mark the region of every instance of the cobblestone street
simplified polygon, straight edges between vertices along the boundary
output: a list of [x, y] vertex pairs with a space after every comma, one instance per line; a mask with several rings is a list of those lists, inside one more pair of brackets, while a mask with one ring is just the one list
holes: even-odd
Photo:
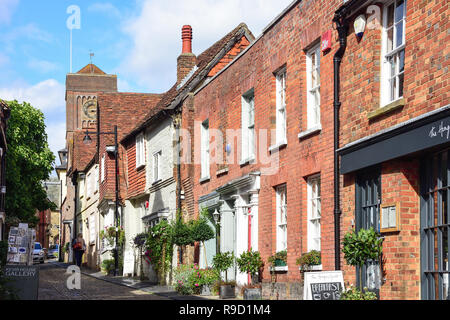
[[147, 292], [104, 281], [82, 274], [81, 275], [81, 290], [69, 290], [65, 284], [70, 274], [65, 274], [66, 270], [57, 264], [47, 262], [44, 264], [40, 265], [39, 280], [39, 300], [169, 300], [171, 299]]

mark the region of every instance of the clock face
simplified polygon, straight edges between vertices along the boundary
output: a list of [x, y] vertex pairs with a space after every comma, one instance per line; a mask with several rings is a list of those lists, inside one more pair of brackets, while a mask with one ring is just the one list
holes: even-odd
[[97, 107], [97, 101], [95, 100], [88, 100], [83, 106], [83, 111], [86, 116], [90, 119], [96, 119]]

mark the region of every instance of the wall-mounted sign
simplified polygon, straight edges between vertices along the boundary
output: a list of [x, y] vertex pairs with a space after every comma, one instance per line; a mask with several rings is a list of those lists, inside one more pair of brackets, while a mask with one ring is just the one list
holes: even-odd
[[331, 51], [331, 44], [332, 34], [331, 30], [328, 30], [322, 35], [321, 40], [321, 51], [324, 53], [329, 51], [330, 49]]
[[356, 36], [360, 39], [363, 37], [365, 31], [366, 23], [366, 19], [365, 15], [360, 15], [355, 19], [354, 23], [354, 27]]
[[399, 231], [399, 209], [400, 205], [397, 203], [395, 204], [386, 204], [381, 206], [380, 225], [380, 232], [392, 232]]
[[342, 271], [326, 271], [322, 272], [306, 272], [304, 282], [304, 300], [340, 300], [341, 293], [345, 290], [344, 284], [343, 275]]

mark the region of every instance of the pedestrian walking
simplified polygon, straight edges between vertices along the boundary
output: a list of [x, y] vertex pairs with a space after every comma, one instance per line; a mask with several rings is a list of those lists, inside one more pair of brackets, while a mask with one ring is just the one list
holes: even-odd
[[81, 233], [79, 233], [76, 239], [73, 240], [73, 249], [77, 266], [80, 267], [81, 267], [82, 259], [82, 257], [86, 249], [86, 245]]

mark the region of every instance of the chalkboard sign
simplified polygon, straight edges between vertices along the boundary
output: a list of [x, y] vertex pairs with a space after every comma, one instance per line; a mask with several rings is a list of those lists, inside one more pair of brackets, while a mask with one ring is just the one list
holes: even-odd
[[311, 288], [312, 300], [339, 300], [341, 295], [342, 289], [341, 283], [337, 282], [331, 282], [329, 283], [311, 283]]
[[344, 288], [343, 276], [342, 271], [325, 271], [321, 272], [305, 272], [304, 289], [304, 300], [339, 300]]
[[20, 300], [38, 300], [39, 273], [39, 269], [37, 266], [15, 265], [6, 265], [4, 269], [5, 270], [4, 275], [12, 282], [8, 283], [15, 291]]

